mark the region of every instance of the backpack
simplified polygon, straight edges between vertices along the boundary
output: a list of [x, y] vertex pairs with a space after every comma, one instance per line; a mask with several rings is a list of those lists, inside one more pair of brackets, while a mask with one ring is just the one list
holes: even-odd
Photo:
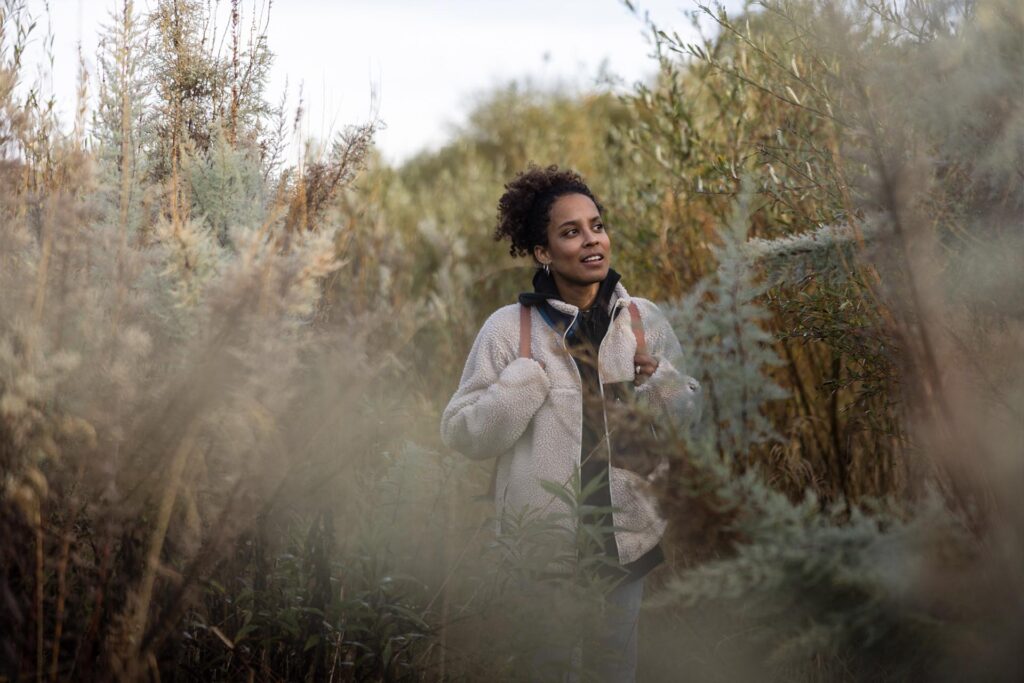
[[[532, 319], [529, 307], [520, 304], [520, 321], [519, 358], [532, 358], [531, 345]], [[631, 328], [636, 339], [636, 347], [637, 353], [646, 353], [646, 341], [641, 317], [637, 306], [634, 302], [630, 302], [628, 308], [631, 321]], [[498, 460], [496, 459], [493, 469], [488, 490], [484, 498], [493, 500], [496, 494], [496, 483], [498, 468]]]

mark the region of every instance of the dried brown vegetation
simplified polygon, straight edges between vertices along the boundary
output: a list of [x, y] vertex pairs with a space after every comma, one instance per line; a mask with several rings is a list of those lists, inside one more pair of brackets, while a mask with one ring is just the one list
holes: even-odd
[[371, 151], [376, 121], [350, 127], [321, 157], [285, 166], [287, 113], [266, 101], [268, 5], [231, 2], [225, 27], [201, 2], [160, 0], [148, 15], [122, 0], [103, 38], [97, 112], [67, 136], [25, 78], [21, 58], [33, 21], [17, 1], [0, 8], [0, 544], [0, 680], [516, 680], [538, 637], [532, 621], [553, 609], [571, 631], [592, 618], [602, 586], [569, 581], [527, 602], [522, 581], [544, 564], [555, 529], [540, 516], [508, 521], [509, 534], [492, 535], [487, 502], [476, 501], [490, 470], [442, 449], [435, 425], [481, 320], [525, 286], [526, 272], [489, 239], [502, 182], [528, 162], [557, 163], [580, 170], [608, 208], [617, 264], [632, 292], [667, 301], [686, 351], [686, 369], [706, 383], [705, 422], [695, 433], [649, 432], [650, 417], [629, 407], [615, 418], [619, 441], [644, 473], [666, 455], [671, 465], [657, 487], [670, 526], [668, 566], [652, 577], [641, 670], [648, 678], [672, 680], [684, 669], [697, 680], [1015, 680], [1022, 623], [1020, 463], [1023, 388], [1019, 217], [1024, 210], [1020, 70], [1024, 16], [1014, 2], [767, 2], [736, 19], [714, 11], [715, 35], [693, 45], [652, 25], [658, 78], [628, 95], [547, 93], [515, 85], [491, 94], [447, 147], [389, 169]]

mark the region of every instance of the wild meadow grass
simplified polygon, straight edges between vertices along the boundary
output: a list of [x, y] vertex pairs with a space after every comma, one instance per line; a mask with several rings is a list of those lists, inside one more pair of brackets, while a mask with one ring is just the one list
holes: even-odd
[[[1009, 0], [906, 2], [767, 0], [735, 16], [695, 5], [715, 31], [694, 43], [651, 23], [654, 78], [625, 94], [567, 95], [510, 85], [480, 104], [446, 147], [391, 168], [372, 147], [377, 120], [353, 125], [294, 164], [286, 158], [297, 120], [265, 86], [273, 55], [265, 36], [271, 8], [233, 1], [228, 24], [213, 31], [211, 9], [196, 0], [115, 3], [92, 74], [83, 73], [76, 121], [63, 126], [31, 80], [22, 57], [39, 19], [22, 2], [6, 0], [0, 10], [0, 663], [0, 680], [521, 680], [552, 622], [568, 646], [589, 633], [607, 586], [589, 577], [599, 537], [566, 535], [565, 522], [534, 512], [495, 525], [484, 492], [490, 469], [443, 448], [437, 425], [481, 320], [527, 286], [529, 267], [509, 260], [489, 229], [502, 184], [530, 161], [580, 169], [607, 207], [615, 258], [630, 291], [662, 302], [684, 347], [686, 370], [705, 385], [704, 419], [685, 434], [664, 423], [652, 441], [648, 416], [631, 406], [619, 417], [619, 437], [652, 462], [670, 462], [655, 489], [667, 519], [666, 565], [648, 578], [639, 676], [651, 680], [744, 681], [1019, 680], [1024, 604], [1020, 447], [1024, 436], [1021, 217], [1024, 213], [1024, 10]], [[535, 582], [552, 561], [572, 568], [566, 578]], [[584, 494], [571, 484], [558, 494], [578, 502]]]

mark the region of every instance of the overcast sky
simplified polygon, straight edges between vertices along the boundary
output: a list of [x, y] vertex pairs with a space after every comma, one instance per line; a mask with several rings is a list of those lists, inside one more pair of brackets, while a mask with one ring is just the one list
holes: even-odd
[[[292, 109], [301, 83], [307, 113], [305, 133], [322, 138], [346, 124], [366, 121], [372, 114], [372, 93], [376, 91], [379, 117], [387, 124], [376, 140], [386, 159], [398, 163], [423, 148], [437, 148], [449, 138], [451, 127], [463, 121], [475, 97], [495, 85], [526, 77], [544, 86], [562, 82], [579, 91], [593, 85], [602, 65], [629, 84], [650, 76], [655, 67], [643, 24], [619, 0], [274, 0], [269, 31], [270, 46], [276, 56], [269, 96], [276, 103], [288, 80]], [[56, 62], [52, 85], [67, 120], [74, 109], [77, 45], [80, 40], [86, 64], [94, 76], [97, 29], [108, 20], [115, 0], [50, 0]], [[692, 36], [682, 10], [693, 8], [692, 0], [640, 0], [635, 3], [665, 27]], [[28, 0], [30, 11], [43, 16], [45, 0]], [[35, 56], [46, 30], [44, 19], [38, 30]], [[137, 9], [146, 10], [155, 0], [136, 0]], [[245, 9], [251, 14], [253, 0], [244, 0]]]

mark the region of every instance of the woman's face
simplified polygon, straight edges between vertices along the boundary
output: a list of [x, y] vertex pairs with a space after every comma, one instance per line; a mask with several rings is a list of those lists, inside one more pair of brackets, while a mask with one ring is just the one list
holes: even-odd
[[578, 285], [587, 285], [603, 281], [607, 275], [610, 267], [611, 244], [595, 203], [586, 195], [574, 193], [558, 197], [550, 208], [547, 230], [548, 245], [534, 247], [534, 255], [541, 264], [548, 264], [552, 273], [571, 283]]

